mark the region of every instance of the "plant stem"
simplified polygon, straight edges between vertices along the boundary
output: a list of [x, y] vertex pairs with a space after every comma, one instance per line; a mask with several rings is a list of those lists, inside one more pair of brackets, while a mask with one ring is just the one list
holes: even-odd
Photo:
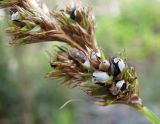
[[140, 105], [132, 105], [134, 104], [130, 105], [130, 106], [135, 108], [136, 109], [141, 113], [151, 122], [153, 123], [151, 124], [160, 124], [160, 119], [156, 114], [155, 116], [155, 112], [154, 114], [151, 110], [144, 106]]

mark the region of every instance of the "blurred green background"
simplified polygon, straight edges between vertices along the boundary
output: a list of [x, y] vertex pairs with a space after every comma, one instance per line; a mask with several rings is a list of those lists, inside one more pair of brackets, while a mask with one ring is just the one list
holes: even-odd
[[[7, 21], [1, 16], [6, 14], [6, 10], [0, 10], [0, 124], [129, 124], [150, 124], [143, 116], [127, 106], [121, 105], [117, 105], [105, 107], [100, 107], [94, 104], [91, 98], [89, 98], [81, 91], [77, 89], [72, 89], [59, 85], [57, 80], [49, 80], [44, 78], [45, 74], [51, 70], [48, 63], [50, 59], [49, 58], [45, 51], [53, 49], [53, 43], [45, 43], [14, 47], [10, 47], [7, 43], [11, 40], [4, 32], [4, 28], [7, 27]], [[110, 55], [114, 55], [124, 50], [124, 48], [130, 64], [136, 67], [140, 84], [140, 94], [145, 104], [153, 110], [156, 114], [160, 116], [160, 48], [160, 0], [96, 0], [86, 1], [84, 0], [83, 2], [93, 6], [97, 21], [97, 37], [98, 43], [105, 52], [106, 56]], [[48, 4], [50, 8], [61, 6], [64, 0], [43, 0]], [[63, 109], [59, 109], [64, 103], [71, 99], [79, 99], [79, 101], [72, 102]]]

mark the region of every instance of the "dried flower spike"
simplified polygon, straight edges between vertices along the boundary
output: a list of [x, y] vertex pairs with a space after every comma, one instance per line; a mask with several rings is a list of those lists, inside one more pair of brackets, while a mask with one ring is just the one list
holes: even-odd
[[3, 8], [10, 7], [19, 3], [21, 1], [19, 0], [0, 0], [0, 8]]
[[67, 5], [65, 9], [61, 10], [50, 11], [44, 3], [33, 0], [0, 0], [0, 8], [10, 7], [11, 14], [9, 19], [10, 25], [5, 31], [13, 38], [11, 44], [21, 45], [22, 44], [27, 44], [50, 41], [57, 41], [64, 42], [70, 46], [66, 49], [64, 49], [60, 46], [57, 45], [58, 51], [55, 55], [50, 64], [53, 69], [52, 71], [48, 73], [47, 77], [54, 78], [63, 78], [63, 84], [73, 87], [78, 87], [81, 89], [94, 99], [96, 103], [100, 105], [119, 104], [125, 104], [134, 107], [140, 111], [155, 124], [160, 124], [160, 121], [157, 116], [156, 116], [143, 106], [141, 99], [139, 96], [139, 89], [137, 77], [134, 67], [129, 66], [126, 61], [118, 57], [109, 57], [109, 59], [105, 59], [103, 51], [98, 48], [95, 36], [95, 29], [96, 25], [94, 16], [90, 7], [84, 7], [79, 3]]

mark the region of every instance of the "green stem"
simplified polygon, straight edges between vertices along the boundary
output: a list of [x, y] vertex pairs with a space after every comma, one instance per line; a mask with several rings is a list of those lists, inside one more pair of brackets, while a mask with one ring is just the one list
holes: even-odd
[[151, 124], [160, 124], [160, 118], [156, 115], [154, 114], [156, 113], [154, 113], [146, 107], [141, 105], [130, 105], [130, 106], [135, 108], [136, 109], [141, 113], [151, 122], [153, 123]]

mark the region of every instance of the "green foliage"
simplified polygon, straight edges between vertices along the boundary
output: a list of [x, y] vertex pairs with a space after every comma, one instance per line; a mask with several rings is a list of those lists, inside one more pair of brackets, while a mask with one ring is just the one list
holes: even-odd
[[160, 47], [160, 23], [159, 18], [160, 14], [159, 7], [160, 3], [157, 1], [142, 0], [138, 2], [133, 0], [129, 1], [125, 0], [120, 2], [120, 9], [121, 13], [118, 15], [106, 15], [101, 17], [97, 17], [97, 35], [99, 43], [99, 45], [104, 46], [103, 48], [105, 49], [106, 53], [109, 52], [113, 53], [118, 50], [121, 50], [126, 49], [127, 54], [129, 58], [143, 58], [150, 55], [151, 54], [159, 51]]
[[[11, 118], [14, 113], [15, 115], [18, 111], [19, 110], [14, 110], [14, 107], [18, 104], [20, 100], [20, 96], [18, 88], [14, 83], [14, 82], [11, 81], [13, 80], [10, 80], [8, 75], [9, 71], [6, 63], [7, 61], [6, 53], [5, 52], [3, 46], [1, 42], [3, 37], [0, 37], [0, 51], [1, 55], [0, 68], [0, 118], [7, 118], [5, 117]], [[2, 25], [3, 23], [1, 22]], [[1, 25], [0, 26], [1, 28]]]

